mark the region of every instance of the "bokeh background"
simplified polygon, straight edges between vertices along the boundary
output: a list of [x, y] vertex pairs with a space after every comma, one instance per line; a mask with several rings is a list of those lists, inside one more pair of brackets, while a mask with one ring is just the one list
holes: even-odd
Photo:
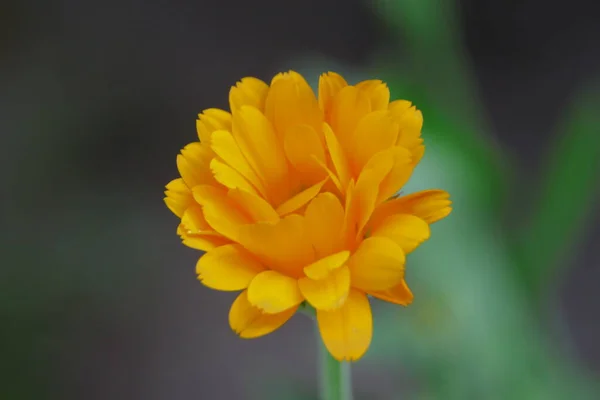
[[393, 97], [410, 99], [424, 112], [427, 153], [405, 192], [438, 186], [451, 192], [456, 206], [452, 216], [434, 226], [432, 239], [409, 257], [407, 279], [417, 296], [411, 308], [398, 308], [376, 303], [375, 339], [368, 355], [353, 367], [356, 399], [416, 399], [472, 400], [536, 399], [600, 399], [600, 266], [598, 212], [600, 165], [600, 7], [595, 0], [548, 1], [446, 0], [305, 0], [300, 2], [215, 0], [4, 0], [0, 5], [0, 176], [2, 180], [0, 292], [0, 399], [174, 399], [316, 399], [316, 342], [310, 320], [299, 315], [276, 333], [254, 341], [239, 340], [228, 328], [227, 312], [234, 295], [207, 290], [195, 280], [194, 267], [198, 253], [181, 245], [175, 233], [177, 221], [162, 203], [164, 185], [177, 175], [175, 157], [180, 148], [196, 139], [195, 117], [203, 108], [227, 106], [228, 88], [245, 75], [268, 79], [277, 72], [295, 68], [315, 84], [321, 71], [334, 70], [353, 82], [375, 77], [389, 82]]

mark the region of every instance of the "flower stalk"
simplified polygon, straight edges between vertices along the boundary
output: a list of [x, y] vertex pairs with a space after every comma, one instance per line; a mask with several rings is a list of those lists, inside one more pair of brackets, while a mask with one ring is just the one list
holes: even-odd
[[320, 396], [321, 400], [353, 400], [350, 362], [340, 362], [333, 358], [324, 345], [319, 336], [320, 350], [319, 374], [320, 378]]

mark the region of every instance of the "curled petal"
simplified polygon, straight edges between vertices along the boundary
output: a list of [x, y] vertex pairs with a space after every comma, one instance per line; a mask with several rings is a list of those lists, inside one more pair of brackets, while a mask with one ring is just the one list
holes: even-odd
[[350, 273], [347, 266], [341, 266], [333, 271], [324, 278], [316, 280], [307, 277], [299, 279], [298, 285], [302, 294], [306, 299], [315, 309], [322, 310], [332, 310], [341, 307], [346, 300], [350, 289]]
[[267, 314], [252, 305], [248, 300], [247, 291], [243, 291], [236, 299], [232, 305], [229, 314], [229, 322], [232, 329], [242, 338], [254, 338], [266, 335], [274, 331], [279, 328], [291, 318], [297, 310], [297, 306], [277, 314]]
[[260, 273], [253, 279], [248, 288], [248, 299], [251, 304], [266, 313], [271, 314], [279, 313], [297, 306], [305, 299], [299, 289], [297, 280], [273, 270], [269, 270]]

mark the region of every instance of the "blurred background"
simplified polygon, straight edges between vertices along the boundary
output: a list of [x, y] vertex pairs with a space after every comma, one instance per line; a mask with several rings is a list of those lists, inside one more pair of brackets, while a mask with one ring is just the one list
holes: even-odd
[[175, 233], [177, 220], [163, 204], [163, 186], [177, 175], [175, 157], [181, 147], [196, 139], [195, 115], [208, 107], [227, 108], [228, 88], [245, 75], [269, 80], [276, 72], [295, 69], [315, 85], [320, 73], [333, 69], [352, 82], [376, 77], [389, 83], [393, 98], [411, 99], [424, 112], [427, 153], [405, 192], [438, 186], [453, 194], [454, 214], [433, 227], [433, 238], [408, 258], [407, 279], [417, 297], [408, 309], [375, 304], [375, 338], [368, 355], [353, 367], [356, 399], [475, 399], [600, 399], [600, 267], [598, 210], [600, 163], [600, 7], [595, 0], [548, 1], [440, 0], [305, 0], [301, 2], [221, 0], [103, 0], [5, 0], [0, 3], [0, 129], [2, 253], [0, 268], [1, 399], [182, 399], [316, 399], [316, 341], [310, 320], [297, 315], [281, 330], [255, 341], [239, 340], [230, 330], [226, 316], [233, 294], [210, 291], [196, 281], [194, 268], [198, 253], [182, 245]]

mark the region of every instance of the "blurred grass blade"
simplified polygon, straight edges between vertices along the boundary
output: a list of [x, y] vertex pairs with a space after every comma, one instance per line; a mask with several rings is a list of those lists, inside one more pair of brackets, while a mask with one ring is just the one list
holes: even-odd
[[600, 101], [600, 86], [595, 86], [594, 90], [587, 90], [575, 98], [558, 137], [547, 156], [548, 165], [543, 175], [539, 197], [532, 208], [531, 217], [519, 244], [524, 268], [528, 270], [527, 277], [531, 287], [536, 293], [543, 288], [552, 274], [573, 248], [585, 229], [593, 206], [598, 198], [600, 183]]

